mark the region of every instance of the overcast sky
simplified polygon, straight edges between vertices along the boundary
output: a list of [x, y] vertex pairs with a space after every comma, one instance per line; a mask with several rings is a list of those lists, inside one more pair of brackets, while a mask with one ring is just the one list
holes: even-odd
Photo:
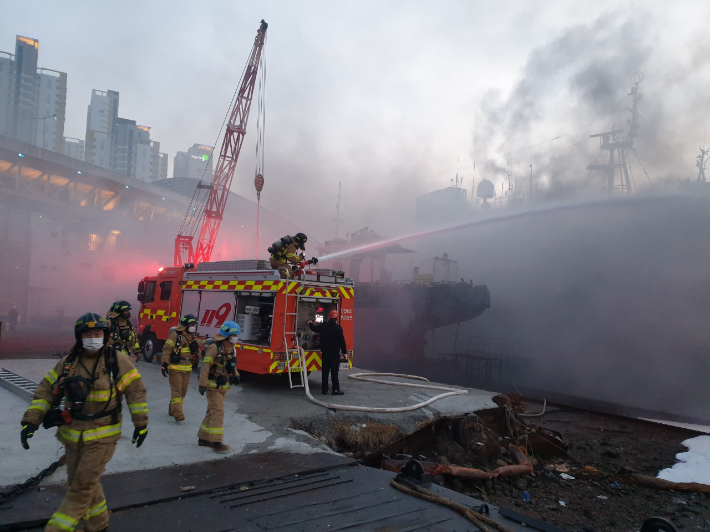
[[[644, 121], [636, 148], [653, 179], [697, 174], [693, 164], [707, 121], [710, 2], [645, 2], [529, 1], [487, 2], [461, 1], [237, 2], [233, 1], [191, 2], [184, 1], [50, 2], [3, 0], [0, 21], [0, 50], [13, 52], [16, 33], [40, 40], [40, 66], [68, 72], [67, 136], [83, 138], [91, 89], [120, 91], [120, 116], [151, 127], [151, 136], [171, 158], [194, 143], [213, 144], [262, 18], [269, 23], [267, 47], [266, 181], [262, 204], [304, 224], [318, 238], [333, 237], [332, 219], [339, 180], [343, 182], [345, 228], [351, 230], [367, 225], [392, 236], [411, 227], [415, 197], [448, 185], [458, 166], [466, 188], [486, 176], [500, 185], [507, 168], [506, 159], [483, 162], [511, 151], [513, 175], [525, 175], [531, 160], [542, 185], [578, 179], [599, 148], [587, 135], [625, 124], [630, 78], [636, 69], [644, 72], [642, 112]], [[253, 198], [255, 107], [232, 190]], [[474, 154], [478, 161], [476, 174], [471, 170]], [[474, 153], [474, 132], [478, 129], [477, 149]]]

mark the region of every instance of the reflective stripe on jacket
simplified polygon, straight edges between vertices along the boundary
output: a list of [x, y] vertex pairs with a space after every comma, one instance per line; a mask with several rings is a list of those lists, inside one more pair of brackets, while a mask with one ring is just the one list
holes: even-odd
[[[76, 357], [68, 371], [68, 377], [77, 376], [91, 378], [91, 371], [96, 367], [94, 374], [95, 380], [80, 413], [83, 416], [96, 415], [115, 410], [125, 394], [133, 424], [137, 426], [146, 426], [148, 422], [147, 392], [142, 379], [128, 355], [119, 351], [115, 353], [118, 370], [115, 383], [112, 382], [112, 376], [106, 369], [106, 360], [102, 351], [98, 354], [83, 353]], [[57, 432], [58, 439], [66, 444], [76, 443], [80, 440], [87, 442], [103, 442], [110, 443], [118, 440], [121, 432], [121, 414], [117, 412], [116, 416], [110, 415], [87, 420], [73, 419], [70, 423], [60, 426]], [[61, 377], [67, 357], [63, 357], [39, 384], [35, 392], [32, 402], [22, 418], [22, 423], [32, 423], [39, 426], [50, 407], [60, 403], [61, 397], [53, 394], [53, 384]], [[65, 402], [69, 408], [73, 405], [67, 396]]]
[[221, 364], [217, 362], [219, 349], [217, 342], [209, 346], [206, 351], [203, 359], [200, 373], [199, 386], [204, 387], [223, 389], [229, 389], [230, 385], [228, 381], [224, 386], [217, 386], [215, 377], [222, 376], [229, 379], [229, 375], [225, 366], [228, 358], [233, 356], [236, 365], [236, 353], [233, 345], [227, 340], [223, 340], [218, 343], [222, 346], [222, 353], [223, 361]]
[[[161, 363], [169, 363], [168, 368], [179, 371], [192, 371], [192, 356], [191, 345], [195, 340], [194, 335], [184, 330], [179, 332], [175, 331], [171, 332], [163, 347], [161, 359]], [[170, 359], [171, 355], [175, 352], [178, 339], [178, 334], [182, 334], [182, 341], [180, 346], [178, 346], [180, 357], [180, 362], [175, 364], [171, 364]]]

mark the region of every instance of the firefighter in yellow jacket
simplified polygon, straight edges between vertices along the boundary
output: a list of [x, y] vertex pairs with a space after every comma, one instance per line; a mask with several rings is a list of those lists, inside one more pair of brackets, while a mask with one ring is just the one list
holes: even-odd
[[110, 338], [110, 343], [118, 350], [123, 352], [128, 355], [136, 362], [140, 361], [141, 357], [140, 345], [138, 341], [136, 333], [130, 320], [130, 316], [131, 304], [125, 301], [117, 301], [111, 307], [107, 314]]
[[291, 267], [300, 263], [298, 249], [305, 251], [305, 244], [307, 240], [307, 236], [302, 233], [298, 233], [292, 237], [288, 235], [275, 242], [269, 249], [270, 255], [270, 265], [272, 269], [279, 270], [281, 278], [292, 278]]
[[[128, 356], [110, 346], [107, 320], [96, 313], [86, 313], [75, 324], [76, 343], [70, 352], [49, 372], [36, 389], [33, 400], [22, 420], [21, 443], [25, 449], [29, 449], [28, 441], [42, 422], [46, 429], [58, 425], [57, 438], [65, 445], [68, 480], [68, 492], [46, 526], [45, 532], [72, 532], [83, 518], [85, 531], [107, 531], [109, 518], [105, 497], [99, 481], [121, 435], [121, 402], [125, 395], [134, 426], [133, 443], [140, 447], [147, 436], [148, 414], [145, 386], [139, 374]], [[63, 397], [65, 401], [65, 411], [60, 413], [58, 407]]]
[[170, 334], [163, 347], [162, 354], [162, 375], [169, 378], [171, 394], [169, 413], [176, 421], [183, 421], [185, 417], [183, 411], [183, 401], [187, 393], [193, 364], [197, 361], [198, 345], [195, 337], [197, 318], [191, 313], [181, 318], [179, 325]]
[[217, 451], [228, 451], [228, 446], [223, 443], [224, 425], [224, 403], [226, 394], [231, 385], [237, 385], [240, 381], [240, 377], [236, 367], [237, 360], [234, 345], [238, 340], [241, 329], [239, 325], [232, 321], [226, 321], [221, 326], [218, 333], [213, 336], [214, 342], [206, 350], [201, 369], [199, 383], [199, 392], [202, 396], [207, 392], [207, 412], [198, 433], [198, 445], [211, 447]]

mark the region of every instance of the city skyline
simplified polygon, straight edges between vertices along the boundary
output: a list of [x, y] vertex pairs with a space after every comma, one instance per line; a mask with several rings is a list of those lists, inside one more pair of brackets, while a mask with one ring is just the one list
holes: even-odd
[[[151, 127], [119, 116], [119, 91], [92, 89], [87, 109], [84, 139], [64, 135], [68, 86], [68, 73], [40, 66], [40, 38], [15, 34], [15, 53], [0, 50], [0, 134], [147, 182], [153, 182], [169, 177], [169, 154], [160, 151], [160, 142], [150, 139]], [[208, 167], [210, 179], [212, 170], [211, 147], [196, 143], [186, 152], [177, 152], [175, 160], [184, 162], [179, 168], [180, 177], [190, 177]], [[199, 157], [191, 152], [202, 153]], [[199, 163], [190, 158], [199, 158]]]

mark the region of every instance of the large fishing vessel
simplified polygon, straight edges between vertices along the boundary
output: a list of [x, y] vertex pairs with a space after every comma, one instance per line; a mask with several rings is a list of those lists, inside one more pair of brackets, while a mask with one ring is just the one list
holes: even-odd
[[427, 332], [433, 329], [474, 319], [490, 308], [490, 292], [486, 285], [475, 285], [458, 278], [456, 261], [447, 256], [426, 258], [412, 271], [411, 280], [395, 281], [386, 264], [394, 257], [416, 253], [398, 244], [378, 245], [379, 236], [367, 227], [345, 238], [327, 241], [317, 249], [321, 259], [319, 266], [341, 270], [355, 282], [355, 307], [354, 349], [358, 367], [382, 371], [395, 370], [400, 373], [406, 370], [416, 371], [425, 364], [424, 353]]

